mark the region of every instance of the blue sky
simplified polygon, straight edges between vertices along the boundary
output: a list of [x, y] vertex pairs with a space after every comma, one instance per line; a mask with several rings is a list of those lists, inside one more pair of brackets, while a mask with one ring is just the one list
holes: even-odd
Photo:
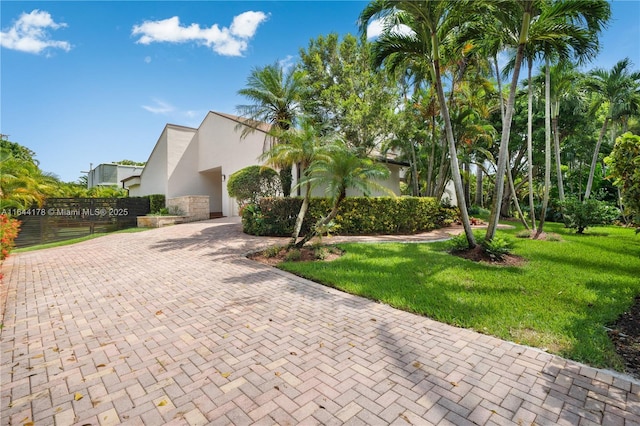
[[[306, 47], [310, 39], [333, 32], [357, 33], [356, 20], [366, 1], [21, 1], [3, 0], [0, 4], [1, 49], [0, 54], [0, 133], [34, 151], [42, 169], [57, 174], [63, 181], [74, 181], [92, 164], [124, 160], [146, 161], [166, 123], [198, 127], [208, 110], [235, 113], [235, 106], [245, 101], [235, 93], [243, 87], [252, 68], [280, 61], [296, 61], [300, 47]], [[640, 0], [613, 1], [613, 20], [601, 39], [603, 52], [589, 67], [609, 67], [628, 56], [638, 70], [640, 62]]]

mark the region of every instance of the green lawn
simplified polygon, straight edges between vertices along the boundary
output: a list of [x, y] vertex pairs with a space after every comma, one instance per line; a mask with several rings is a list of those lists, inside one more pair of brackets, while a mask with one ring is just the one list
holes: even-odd
[[503, 267], [476, 263], [450, 255], [447, 251], [447, 243], [405, 244], [340, 244], [346, 255], [332, 262], [289, 262], [279, 265], [283, 269], [353, 294], [359, 295], [450, 324], [471, 329], [511, 341], [546, 349], [550, 352], [595, 366], [622, 369], [622, 364], [606, 334], [605, 326], [612, 324], [633, 302], [634, 297], [640, 293], [640, 235], [636, 236], [633, 229], [610, 227], [589, 228], [584, 235], [577, 235], [559, 224], [547, 223], [544, 230], [559, 234], [562, 241], [539, 241], [515, 238], [516, 230], [498, 232], [514, 241], [514, 253], [528, 260], [522, 267]]

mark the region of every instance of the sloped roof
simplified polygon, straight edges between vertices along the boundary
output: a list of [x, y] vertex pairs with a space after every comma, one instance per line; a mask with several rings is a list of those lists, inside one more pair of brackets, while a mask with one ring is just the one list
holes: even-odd
[[267, 133], [270, 131], [272, 126], [270, 124], [247, 119], [235, 115], [213, 111], [209, 111], [212, 113], [225, 118], [229, 119], [238, 123], [246, 125], [260, 131]]

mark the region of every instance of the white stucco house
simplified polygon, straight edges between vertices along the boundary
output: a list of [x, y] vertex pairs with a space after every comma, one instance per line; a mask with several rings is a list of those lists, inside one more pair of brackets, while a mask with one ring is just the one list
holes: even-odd
[[[238, 116], [211, 111], [206, 116], [198, 128], [167, 124], [161, 134], [141, 174], [128, 177], [122, 181], [124, 187], [128, 189], [130, 196], [141, 196], [153, 194], [164, 194], [167, 199], [188, 196], [208, 196], [210, 216], [238, 216], [238, 207], [236, 201], [227, 193], [226, 180], [231, 174], [247, 166], [263, 164], [258, 158], [270, 148], [271, 141], [267, 133], [269, 129], [268, 124], [260, 123], [255, 131], [241, 138], [242, 131], [248, 122]], [[389, 159], [386, 163], [392, 175], [382, 184], [396, 194], [400, 195], [400, 171], [403, 164]], [[298, 173], [294, 171], [294, 183]]]

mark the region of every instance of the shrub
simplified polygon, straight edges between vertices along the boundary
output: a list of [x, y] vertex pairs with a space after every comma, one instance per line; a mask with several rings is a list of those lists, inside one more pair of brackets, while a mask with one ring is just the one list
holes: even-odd
[[497, 260], [501, 260], [507, 255], [511, 253], [512, 249], [512, 243], [508, 240], [501, 237], [495, 236], [492, 240], [488, 241], [486, 240], [482, 240], [481, 244], [486, 253], [492, 258]]
[[18, 220], [10, 218], [6, 215], [0, 215], [0, 261], [1, 261], [8, 257], [11, 251], [15, 245], [14, 243], [19, 231], [20, 223]]
[[574, 198], [565, 201], [564, 205], [564, 220], [565, 226], [572, 229], [576, 229], [577, 233], [582, 234], [586, 228], [598, 225], [604, 225], [612, 223], [619, 216], [619, 210], [608, 203], [594, 199], [588, 199], [582, 202]]
[[263, 255], [267, 258], [271, 258], [275, 257], [279, 254], [283, 247], [278, 245], [274, 246], [269, 247], [263, 251]]
[[460, 251], [465, 250], [469, 248], [469, 245], [465, 234], [463, 233], [462, 233], [450, 239], [448, 243], [450, 252], [451, 251]]
[[[424, 232], [450, 224], [457, 213], [457, 209], [441, 206], [434, 198], [404, 197], [348, 197], [343, 202], [335, 219], [335, 225], [331, 230], [344, 235], [409, 234]], [[297, 216], [302, 202], [302, 198], [262, 198], [259, 202], [244, 209], [242, 214], [244, 232], [252, 235], [288, 236], [292, 234]], [[322, 198], [312, 198], [302, 228], [301, 234], [307, 233], [331, 208], [330, 200]]]
[[614, 178], [614, 184], [619, 187], [625, 204], [625, 207], [640, 220], [640, 136], [627, 132], [616, 139], [614, 148], [609, 157], [605, 158], [605, 163], [609, 166], [611, 175], [610, 178]]
[[150, 212], [151, 214], [155, 214], [160, 213], [161, 209], [165, 208], [166, 198], [164, 194], [152, 194], [148, 196], [150, 204]]
[[302, 255], [301, 251], [298, 249], [292, 249], [286, 253], [285, 260], [288, 261], [298, 261], [301, 259]]
[[280, 180], [277, 172], [271, 168], [256, 165], [243, 168], [230, 175], [227, 184], [227, 189], [230, 196], [235, 198], [238, 204], [241, 209], [247, 205], [257, 203], [260, 198], [267, 197], [275, 197], [278, 193], [280, 186]]

